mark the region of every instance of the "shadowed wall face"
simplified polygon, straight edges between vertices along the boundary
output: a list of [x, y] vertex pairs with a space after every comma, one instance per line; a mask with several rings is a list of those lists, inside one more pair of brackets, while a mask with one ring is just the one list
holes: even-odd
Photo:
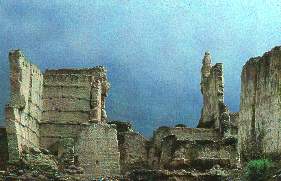
[[238, 129], [239, 135], [239, 146], [242, 159], [251, 159], [265, 154], [271, 156], [278, 156], [275, 158], [279, 158], [281, 146], [280, 132], [281, 124], [280, 116], [281, 108], [280, 104], [281, 100], [281, 88], [280, 84], [281, 74], [281, 46], [273, 48], [271, 51], [265, 53], [262, 57], [253, 58], [249, 60], [243, 68], [241, 75], [242, 86], [241, 91], [241, 100]]

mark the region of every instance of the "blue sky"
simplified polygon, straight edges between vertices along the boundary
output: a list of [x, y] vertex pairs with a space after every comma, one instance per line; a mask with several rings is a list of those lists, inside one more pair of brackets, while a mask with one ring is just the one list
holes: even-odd
[[132, 121], [138, 131], [142, 132], [146, 135], [151, 135], [153, 129], [161, 125], [173, 125], [177, 123], [184, 123], [192, 127], [196, 126], [199, 118], [202, 104], [202, 99], [200, 91], [200, 71], [203, 54], [207, 49], [211, 52], [214, 63], [219, 62], [224, 63], [225, 73], [225, 101], [232, 111], [239, 111], [240, 74], [243, 64], [251, 57], [261, 55], [275, 46], [281, 44], [281, 3], [277, 0], [263, 0], [247, 1], [241, 0], [225, 1], [197, 0], [199, 1], [185, 0], [180, 1], [174, 0], [92, 0], [66, 1], [0, 0], [0, 76], [2, 80], [0, 86], [0, 115], [3, 121], [3, 109], [9, 98], [8, 65], [7, 55], [10, 49], [19, 48], [23, 50], [28, 58], [43, 70], [47, 68], [76, 67], [91, 67], [102, 64], [108, 68], [110, 81], [112, 86], [107, 102], [108, 115], [113, 119], [128, 120]]

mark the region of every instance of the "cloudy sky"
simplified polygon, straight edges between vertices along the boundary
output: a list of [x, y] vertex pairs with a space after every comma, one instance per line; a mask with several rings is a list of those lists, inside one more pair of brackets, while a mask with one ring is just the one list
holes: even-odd
[[219, 62], [224, 63], [225, 73], [225, 100], [232, 111], [239, 111], [240, 74], [243, 64], [251, 57], [261, 55], [275, 46], [281, 44], [281, 2], [277, 0], [235, 0], [231, 1], [215, 0], [107, 0], [72, 0], [43, 1], [23, 0], [0, 0], [0, 110], [0, 119], [4, 120], [3, 115], [3, 109], [9, 98], [8, 65], [7, 55], [10, 49], [19, 48], [23, 50], [26, 56], [43, 70], [47, 68], [106, 66], [109, 72], [109, 79], [112, 86], [107, 102], [107, 109], [110, 119], [128, 120], [132, 121], [136, 129], [148, 136], [152, 134], [152, 130], [161, 125], [173, 125], [179, 123], [183, 123], [193, 127], [197, 125], [202, 104], [202, 99], [200, 91], [200, 70], [203, 54], [207, 49], [211, 52], [214, 63]]

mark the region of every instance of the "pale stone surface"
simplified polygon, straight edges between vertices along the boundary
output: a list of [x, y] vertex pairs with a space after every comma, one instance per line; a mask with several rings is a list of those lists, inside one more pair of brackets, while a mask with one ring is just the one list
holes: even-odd
[[18, 159], [21, 153], [23, 146], [32, 147], [39, 147], [39, 123], [41, 119], [42, 111], [42, 104], [43, 76], [39, 69], [28, 61], [20, 50], [15, 50], [10, 52], [9, 57], [10, 66], [11, 72], [10, 70], [11, 93], [9, 105], [6, 106], [6, 119], [7, 133], [9, 148], [9, 159], [14, 160]]
[[109, 84], [106, 77], [106, 70], [101, 67], [97, 67], [92, 69], [70, 69], [48, 70], [44, 73], [43, 110], [44, 109], [42, 121], [45, 122], [70, 123], [85, 123], [91, 121], [97, 123], [106, 121], [105, 102], [105, 98], [107, 94], [109, 88]]
[[[59, 160], [67, 167], [74, 163], [74, 156], [79, 155], [78, 160], [84, 166], [86, 173], [84, 174], [94, 178], [100, 175], [105, 176], [116, 175], [120, 175], [120, 167], [119, 163], [120, 155], [118, 150], [117, 135], [117, 131], [105, 122], [107, 121], [105, 106], [105, 101], [110, 85], [107, 80], [106, 69], [101, 66], [89, 69], [71, 69], [47, 70], [43, 75], [39, 69], [28, 61], [20, 50], [10, 51], [9, 57], [10, 65], [11, 99], [9, 103], [6, 107], [6, 127], [8, 147], [9, 159], [13, 161], [20, 159], [24, 150], [39, 150], [39, 147], [51, 150]], [[93, 167], [95, 172], [90, 172]], [[96, 161], [100, 163], [98, 167]]]
[[103, 124], [93, 124], [89, 125], [85, 125], [81, 131], [78, 137], [77, 144], [75, 152], [78, 156], [78, 161], [80, 165], [84, 168], [85, 172], [84, 174], [90, 179], [97, 178], [101, 176], [116, 176], [120, 175], [120, 163], [119, 165], [120, 154], [118, 150], [117, 131], [109, 125]]
[[281, 47], [276, 47], [266, 53], [261, 57], [252, 58], [244, 65], [241, 77], [241, 94], [239, 120], [239, 147], [241, 158], [249, 159], [262, 154], [280, 154], [281, 146], [281, 138], [280, 140], [281, 132], [281, 125], [280, 118], [281, 108], [280, 104], [281, 100], [280, 94], [281, 90]]

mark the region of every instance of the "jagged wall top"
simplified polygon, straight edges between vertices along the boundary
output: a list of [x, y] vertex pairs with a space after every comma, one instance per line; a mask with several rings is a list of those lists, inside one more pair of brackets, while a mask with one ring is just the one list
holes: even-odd
[[204, 59], [203, 57], [202, 64], [203, 64], [202, 67], [201, 71], [202, 75], [202, 78], [207, 77], [210, 75], [210, 71], [212, 66], [211, 62], [212, 64], [210, 52], [205, 52]]
[[[51, 69], [53, 70], [48, 69], [45, 71], [44, 76], [48, 79], [58, 79], [58, 81], [60, 81], [60, 77], [63, 78], [72, 77], [76, 77], [77, 81], [84, 79], [88, 77], [92, 76], [92, 82], [96, 82], [96, 84], [97, 84], [101, 83], [102, 87], [102, 94], [107, 97], [110, 86], [110, 84], [107, 78], [107, 69], [103, 66], [97, 66], [93, 68], [73, 69]], [[79, 81], [82, 82], [84, 81]]]
[[9, 103], [6, 107], [5, 112], [7, 136], [8, 140], [9, 148], [9, 160], [15, 160], [19, 158], [24, 147], [39, 147], [39, 124], [41, 120], [42, 110], [42, 99], [43, 80], [43, 76], [38, 67], [30, 63], [24, 56], [23, 52], [18, 49], [9, 52], [10, 74], [11, 94]]
[[223, 65], [222, 63], [218, 63], [214, 65], [212, 65], [211, 56], [209, 52], [206, 52], [202, 61], [201, 78], [201, 90], [203, 97], [203, 106], [201, 114], [201, 116], [198, 127], [209, 128], [220, 128], [220, 121], [222, 113], [227, 112], [227, 108], [224, 103], [224, 86], [223, 69]]

